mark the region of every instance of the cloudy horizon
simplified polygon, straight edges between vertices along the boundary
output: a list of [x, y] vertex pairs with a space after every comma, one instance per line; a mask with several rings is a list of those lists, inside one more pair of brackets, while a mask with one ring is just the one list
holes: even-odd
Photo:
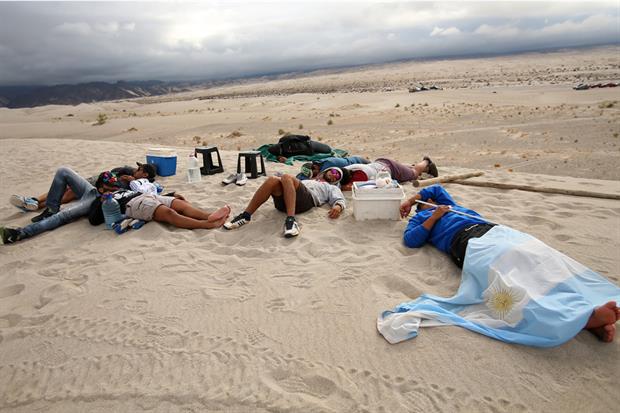
[[546, 49], [619, 43], [620, 35], [618, 4], [614, 1], [590, 2], [349, 2], [303, 2], [99, 3], [0, 3], [0, 86], [39, 84], [44, 85], [98, 81], [129, 81], [154, 79], [168, 81], [216, 80], [258, 75], [387, 62], [396, 60], [507, 53]]

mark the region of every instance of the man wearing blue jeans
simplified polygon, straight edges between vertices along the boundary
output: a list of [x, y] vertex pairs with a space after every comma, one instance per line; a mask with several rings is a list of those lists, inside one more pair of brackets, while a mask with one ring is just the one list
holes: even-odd
[[[7, 228], [0, 225], [0, 234], [3, 244], [13, 243], [17, 241], [32, 237], [46, 231], [50, 231], [84, 216], [88, 215], [91, 205], [98, 195], [96, 188], [70, 168], [64, 167], [60, 167], [56, 172], [50, 188], [48, 192], [47, 205], [47, 209], [42, 213], [46, 215], [42, 220], [26, 226], [22, 228]], [[61, 211], [60, 208], [62, 198], [67, 186], [75, 193], [76, 201], [66, 208]]]
[[317, 177], [319, 173], [325, 171], [326, 169], [334, 167], [343, 168], [350, 165], [357, 164], [367, 164], [371, 162], [367, 159], [360, 156], [352, 156], [343, 158], [335, 157], [329, 157], [316, 161], [304, 163], [302, 166], [301, 171], [297, 176], [298, 180], [311, 179]]

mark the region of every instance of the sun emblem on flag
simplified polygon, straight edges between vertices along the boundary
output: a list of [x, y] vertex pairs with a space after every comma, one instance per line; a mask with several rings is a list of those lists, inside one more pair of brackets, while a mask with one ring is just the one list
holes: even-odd
[[487, 289], [483, 294], [484, 301], [487, 307], [495, 318], [502, 320], [512, 325], [516, 325], [523, 317], [522, 310], [527, 300], [524, 300], [526, 293], [522, 287], [518, 286], [511, 286], [506, 284], [500, 275], [496, 274], [495, 278]]
[[498, 291], [494, 291], [490, 296], [487, 303], [488, 307], [493, 311], [498, 318], [503, 319], [514, 307], [517, 301], [517, 296], [513, 290], [507, 289], [499, 289]]

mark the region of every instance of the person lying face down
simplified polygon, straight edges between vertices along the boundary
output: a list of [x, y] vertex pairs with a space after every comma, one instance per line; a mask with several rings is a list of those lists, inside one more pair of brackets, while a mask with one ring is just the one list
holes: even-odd
[[440, 186], [436, 185], [424, 189], [401, 204], [401, 217], [407, 217], [418, 200], [431, 205], [418, 204], [417, 212], [409, 221], [403, 237], [406, 247], [419, 248], [428, 243], [450, 255], [455, 264], [463, 269], [461, 284], [456, 294], [449, 299], [426, 295], [383, 313], [377, 321], [378, 329], [390, 343], [394, 343], [417, 336], [418, 328], [435, 325], [457, 325], [505, 342], [545, 347], [559, 345], [569, 340], [585, 328], [603, 342], [613, 341], [620, 312], [617, 304], [620, 299], [620, 289], [602, 276], [529, 235], [507, 227], [491, 223], [474, 211], [456, 204], [448, 192]]
[[255, 193], [243, 212], [224, 225], [224, 229], [233, 230], [250, 223], [254, 212], [272, 197], [276, 209], [287, 214], [284, 224], [284, 237], [289, 238], [298, 236], [300, 232], [300, 227], [296, 220], [296, 215], [327, 203], [331, 207], [328, 213], [328, 217], [334, 219], [339, 217], [346, 206], [344, 197], [339, 188], [329, 183], [310, 179], [301, 181], [291, 175], [286, 174], [279, 177], [269, 176]]
[[310, 136], [300, 135], [292, 135], [291, 134], [280, 137], [278, 143], [269, 146], [267, 150], [270, 154], [277, 158], [279, 162], [287, 162], [289, 157], [300, 156], [312, 156], [316, 154], [328, 154], [332, 152], [332, 149], [327, 145], [323, 143], [311, 140]]

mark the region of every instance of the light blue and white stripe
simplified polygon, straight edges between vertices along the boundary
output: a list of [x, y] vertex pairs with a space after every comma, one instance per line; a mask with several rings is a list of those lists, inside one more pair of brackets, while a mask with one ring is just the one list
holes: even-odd
[[447, 325], [457, 325], [502, 341], [542, 347], [556, 346], [568, 341], [583, 329], [592, 313], [594, 308], [612, 300], [620, 301], [620, 289], [602, 276], [531, 236], [504, 226], [496, 226], [480, 238], [471, 239], [468, 244], [462, 275], [461, 284], [455, 296], [444, 298], [425, 294], [413, 301], [401, 304], [391, 311], [385, 311], [377, 319], [377, 329], [392, 344], [417, 336], [419, 327]]

